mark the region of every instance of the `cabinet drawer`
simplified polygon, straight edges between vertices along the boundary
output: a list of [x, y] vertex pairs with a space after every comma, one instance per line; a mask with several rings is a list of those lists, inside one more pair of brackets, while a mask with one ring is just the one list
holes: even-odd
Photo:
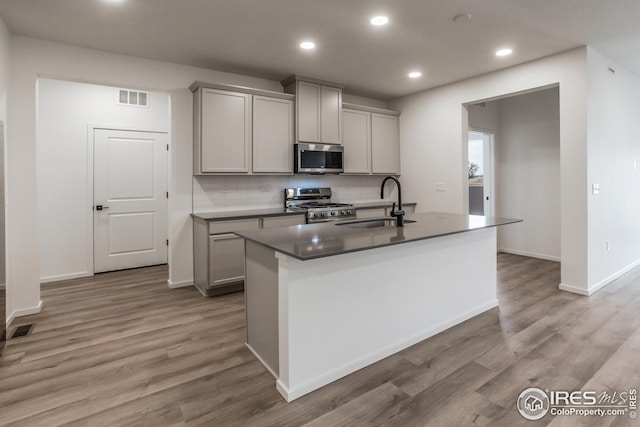
[[386, 216], [385, 208], [381, 207], [383, 208], [358, 209], [356, 210], [356, 214], [357, 218], [368, 218], [381, 217]]
[[287, 216], [271, 217], [267, 217], [263, 218], [263, 228], [270, 228], [285, 227], [289, 226], [305, 224], [305, 215], [289, 215]]
[[230, 233], [236, 231], [251, 230], [255, 230], [259, 229], [259, 218], [254, 218], [252, 219], [235, 220], [223, 221], [211, 221], [209, 224], [209, 234], [215, 234]]

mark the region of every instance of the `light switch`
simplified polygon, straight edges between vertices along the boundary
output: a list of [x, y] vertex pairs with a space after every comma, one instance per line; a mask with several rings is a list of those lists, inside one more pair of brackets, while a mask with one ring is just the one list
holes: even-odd
[[445, 192], [446, 190], [446, 184], [444, 183], [436, 183], [435, 186], [435, 191], [441, 192]]
[[600, 190], [600, 186], [601, 185], [593, 183], [595, 184], [592, 184], [592, 194], [594, 195], [598, 195]]

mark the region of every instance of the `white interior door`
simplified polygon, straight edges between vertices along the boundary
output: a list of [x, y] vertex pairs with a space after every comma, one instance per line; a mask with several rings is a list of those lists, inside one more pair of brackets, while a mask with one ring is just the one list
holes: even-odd
[[167, 150], [168, 136], [164, 133], [158, 133], [101, 129], [95, 129], [94, 134], [94, 273], [161, 264], [167, 263]]
[[[477, 215], [492, 216], [493, 212], [494, 199], [493, 194], [493, 135], [489, 133], [470, 131], [468, 135], [468, 157], [470, 169], [469, 184], [469, 213]], [[473, 176], [471, 176], [471, 166], [473, 165], [475, 169]]]

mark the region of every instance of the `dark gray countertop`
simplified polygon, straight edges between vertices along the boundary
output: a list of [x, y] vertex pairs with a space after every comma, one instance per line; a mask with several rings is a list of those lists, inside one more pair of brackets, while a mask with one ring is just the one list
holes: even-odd
[[191, 215], [196, 218], [208, 221], [252, 218], [287, 215], [305, 215], [305, 212], [297, 211], [291, 211], [282, 207], [278, 208], [262, 209], [253, 209], [229, 211], [206, 212], [200, 213], [192, 213]]
[[339, 224], [353, 221], [342, 221], [250, 231], [236, 232], [237, 235], [303, 261], [318, 258], [421, 240], [519, 222], [523, 220], [447, 213], [430, 212], [406, 215], [405, 219], [417, 221], [407, 224], [403, 227], [384, 227], [368, 229], [356, 229], [338, 225]]
[[[213, 221], [235, 219], [241, 219], [287, 215], [304, 215], [304, 212], [296, 211], [291, 211], [282, 207], [277, 208], [259, 209], [252, 209], [225, 211], [204, 212], [196, 213], [191, 213], [192, 217], [208, 221]], [[384, 207], [391, 207], [393, 202], [388, 200], [375, 200], [373, 201], [355, 202], [354, 205], [357, 209], [362, 209]], [[417, 204], [409, 202], [402, 205], [413, 206]]]

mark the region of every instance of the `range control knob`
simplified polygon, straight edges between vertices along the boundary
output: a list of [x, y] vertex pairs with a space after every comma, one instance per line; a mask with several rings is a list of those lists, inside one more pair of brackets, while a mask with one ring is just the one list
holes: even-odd
[[347, 214], [351, 215], [352, 213], [353, 212], [349, 209], [348, 211], [347, 209]]
[[346, 211], [345, 210], [341, 210], [340, 214], [341, 212], [341, 215], [345, 215], [346, 213]]
[[335, 211], [331, 211], [331, 216], [336, 216], [337, 214], [337, 212]]
[[319, 212], [317, 215], [321, 217], [324, 217], [325, 216], [325, 212]]

